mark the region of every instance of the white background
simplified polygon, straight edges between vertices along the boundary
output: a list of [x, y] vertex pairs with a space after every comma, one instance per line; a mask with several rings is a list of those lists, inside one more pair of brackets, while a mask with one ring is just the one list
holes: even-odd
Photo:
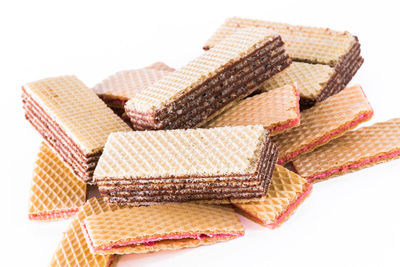
[[[239, 2], [196, 1], [179, 3], [171, 1], [75, 1], [0, 1], [0, 44], [1, 136], [0, 141], [1, 173], [1, 229], [0, 236], [1, 266], [47, 266], [69, 220], [50, 223], [31, 222], [27, 219], [28, 197], [32, 169], [41, 138], [24, 119], [20, 98], [22, 84], [42, 78], [74, 73], [89, 86], [118, 71], [146, 66], [156, 61], [163, 61], [174, 67], [179, 67], [202, 53], [202, 45], [226, 17], [237, 16], [299, 24], [328, 27], [339, 30], [347, 30], [359, 36], [365, 63], [351, 83], [361, 83], [375, 111], [375, 116], [368, 124], [400, 116], [399, 103], [400, 94], [399, 79], [399, 9], [394, 2], [376, 1], [296, 1], [292, 3], [277, 0], [255, 2], [247, 0]], [[289, 220], [276, 230], [268, 230], [242, 217], [247, 235], [234, 241], [185, 250], [123, 257], [118, 266], [365, 266], [400, 266], [400, 176], [400, 159], [314, 185], [312, 194]]]

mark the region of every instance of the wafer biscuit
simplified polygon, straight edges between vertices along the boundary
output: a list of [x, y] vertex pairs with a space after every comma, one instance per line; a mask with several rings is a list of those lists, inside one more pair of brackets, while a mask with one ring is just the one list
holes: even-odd
[[342, 135], [347, 131], [354, 128], [361, 123], [370, 119], [373, 115], [373, 111], [361, 87], [358, 85], [349, 87], [324, 101], [318, 103], [313, 107], [305, 111], [301, 112], [301, 125], [271, 138], [277, 146], [279, 153], [278, 164], [284, 164], [296, 158], [301, 155], [309, 152]]
[[246, 28], [238, 31], [199, 57], [193, 60], [183, 67], [165, 76], [153, 85], [138, 93], [126, 103], [125, 108], [127, 114], [130, 118], [135, 129], [162, 129], [191, 128], [205, 123], [217, 113], [223, 111], [233, 103], [245, 97], [251, 93], [264, 81], [285, 68], [290, 64], [290, 60], [285, 52], [280, 36], [265, 29], [259, 28]]
[[[297, 26], [280, 23], [238, 18], [231, 18], [226, 21], [206, 44], [205, 49], [212, 47], [241, 28], [252, 27], [260, 27], [275, 31], [282, 36], [288, 53], [292, 60], [307, 63], [327, 65], [326, 67], [297, 64], [287, 75], [280, 78], [281, 82], [287, 79], [289, 83], [296, 81], [299, 83], [301, 98], [300, 103], [302, 109], [306, 109], [323, 100], [343, 90], [354, 75], [363, 63], [363, 59], [360, 54], [360, 44], [357, 37], [347, 32], [340, 32], [322, 28], [312, 27]], [[309, 72], [304, 80], [308, 83], [308, 87], [302, 89], [302, 80], [297, 80], [299, 76], [303, 78], [300, 72]], [[296, 71], [300, 65], [302, 68], [298, 75]], [[328, 72], [331, 73], [328, 79], [324, 79]], [[319, 84], [318, 80], [322, 80], [322, 84]], [[316, 78], [317, 83], [312, 82]], [[314, 69], [310, 73], [310, 68]], [[281, 86], [288, 83], [284, 83], [279, 86]]]
[[270, 228], [274, 228], [278, 226], [288, 218], [289, 216], [304, 199], [308, 196], [312, 189], [312, 185], [308, 183], [305, 179], [283, 167], [279, 165], [276, 165], [273, 173], [273, 177], [271, 183], [267, 196], [260, 199], [254, 199], [253, 201], [246, 203], [237, 202], [233, 199], [232, 202], [235, 207], [240, 213], [261, 224]]
[[326, 86], [329, 80], [334, 73], [334, 68], [327, 65], [319, 64], [313, 64], [301, 62], [293, 62], [290, 66], [267, 81], [260, 87], [259, 92], [266, 92], [288, 84], [296, 83], [299, 90], [301, 99], [304, 101], [312, 101], [316, 99]]
[[241, 101], [236, 105], [223, 113], [206, 125], [207, 128], [227, 126], [252, 125], [262, 125], [264, 128], [269, 130], [271, 136], [282, 132], [291, 128], [299, 125], [300, 121], [299, 98], [299, 92], [295, 83], [263, 93], [247, 98]]
[[151, 85], [163, 77], [164, 75], [174, 71], [174, 69], [161, 62], [157, 62], [152, 65], [141, 69], [128, 70], [115, 73], [93, 87], [93, 91], [111, 108], [122, 114], [125, 103], [137, 93]]
[[70, 217], [76, 213], [81, 205], [83, 205], [86, 199], [86, 184], [81, 181], [65, 164], [62, 160], [56, 153], [52, 151], [50, 147], [43, 142], [40, 147], [33, 174], [31, 186], [29, 212], [29, 218], [32, 220], [51, 220]]
[[63, 76], [55, 78], [49, 78], [27, 84], [23, 86], [23, 100], [26, 117], [44, 138], [69, 166], [70, 166], [77, 176], [86, 182], [90, 182], [92, 177], [93, 171], [108, 136], [111, 132], [122, 131], [129, 131], [130, 127], [119, 118], [97, 97], [95, 93], [74, 76]]
[[260, 27], [268, 29], [281, 35], [287, 49], [289, 56], [296, 61], [323, 64], [334, 66], [338, 64], [342, 56], [346, 54], [357, 41], [356, 37], [347, 32], [340, 32], [325, 28], [291, 25], [283, 23], [272, 22], [259, 20], [234, 17], [228, 18], [225, 22], [207, 42], [204, 47], [206, 49], [213, 47], [229, 36], [237, 31], [237, 29], [248, 27]]
[[[133, 207], [107, 212], [97, 215], [91, 216], [85, 219], [82, 224], [83, 228], [86, 229], [86, 236], [92, 251], [99, 254], [117, 254], [142, 253], [156, 251], [163, 249], [174, 249], [188, 247], [198, 246], [203, 244], [203, 240], [217, 242], [239, 237], [244, 235], [244, 229], [233, 209], [229, 207], [215, 206], [202, 204], [186, 203], [180, 204], [172, 204], [158, 205], [146, 207]], [[165, 246], [176, 242], [180, 245], [176, 247]]]
[[[111, 134], [106, 144], [104, 152], [95, 171], [94, 179], [97, 184], [102, 195], [113, 202], [127, 202], [131, 204], [147, 204], [155, 202], [176, 201], [186, 201], [199, 199], [228, 198], [232, 197], [247, 198], [265, 195], [272, 174], [272, 170], [277, 157], [275, 147], [270, 140], [268, 133], [262, 126], [239, 126], [235, 127], [221, 127], [209, 129], [168, 130], [160, 131], [139, 131], [127, 133], [115, 133]], [[252, 187], [242, 186], [242, 183], [251, 183]], [[226, 186], [215, 184], [219, 182], [227, 182]], [[201, 186], [193, 187], [186, 186], [192, 184]]]
[[119, 209], [121, 207], [114, 205], [110, 205], [104, 202], [102, 198], [90, 198], [81, 208], [69, 226], [57, 248], [52, 258], [50, 265], [52, 267], [76, 266], [77, 267], [110, 267], [114, 259], [114, 255], [105, 255], [93, 254], [90, 250], [85, 238], [84, 232], [81, 226], [82, 221], [89, 216], [99, 214], [107, 211]]
[[384, 122], [377, 123], [371, 126], [360, 128], [357, 130], [348, 132], [341, 137], [334, 140], [310, 153], [301, 156], [297, 159], [293, 161], [293, 165], [296, 171], [310, 182], [315, 182], [343, 174], [347, 172], [355, 171], [379, 163], [388, 161], [392, 159], [400, 157], [400, 119], [397, 118]]

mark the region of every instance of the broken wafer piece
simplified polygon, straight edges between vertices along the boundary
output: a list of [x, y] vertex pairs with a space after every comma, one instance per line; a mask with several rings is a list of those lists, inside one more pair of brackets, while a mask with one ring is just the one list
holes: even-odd
[[357, 85], [348, 88], [322, 102], [317, 103], [314, 107], [301, 112], [301, 121], [300, 126], [296, 127], [276, 136], [272, 137], [273, 142], [275, 143], [279, 151], [278, 164], [282, 165], [296, 158], [301, 155], [309, 152], [325, 144], [331, 140], [339, 137], [349, 130], [353, 129], [361, 123], [370, 119], [373, 115], [373, 111], [361, 87]]
[[111, 205], [103, 201], [103, 198], [91, 198], [82, 206], [68, 227], [51, 260], [50, 267], [57, 267], [74, 266], [79, 267], [107, 267], [111, 266], [115, 260], [115, 255], [106, 255], [94, 254], [91, 252], [86, 240], [84, 232], [81, 226], [82, 221], [89, 216], [98, 214], [112, 210], [120, 209], [122, 207], [115, 205]]
[[93, 91], [111, 108], [118, 114], [122, 114], [124, 111], [124, 106], [126, 102], [136, 94], [160, 79], [165, 75], [175, 70], [174, 69], [161, 62], [157, 62], [152, 65], [144, 68], [117, 72], [93, 87]]
[[[83, 220], [82, 226], [86, 231], [85, 233], [90, 247], [93, 253], [100, 254], [120, 254], [154, 252], [153, 251], [177, 249], [187, 247], [192, 247], [210, 243], [224, 241], [239, 237], [244, 235], [244, 229], [238, 217], [232, 208], [228, 207], [189, 203], [179, 203], [175, 204], [155, 205], [147, 207], [132, 207], [103, 213], [91, 216]], [[175, 246], [171, 245], [176, 242]]]
[[[204, 47], [206, 49], [213, 47], [235, 32], [239, 29], [249, 27], [259, 27], [268, 29], [281, 35], [286, 47], [287, 52], [293, 61], [305, 62], [315, 64], [322, 64], [332, 67], [332, 70], [319, 66], [315, 67], [304, 65], [306, 68], [319, 69], [324, 72], [333, 70], [327, 83], [317, 92], [310, 96], [304, 97], [301, 96], [301, 104], [302, 108], [307, 108], [344, 89], [349, 82], [363, 63], [363, 59], [360, 54], [360, 44], [357, 37], [352, 35], [348, 32], [342, 32], [324, 28], [300, 26], [281, 23], [258, 20], [233, 17], [226, 20], [225, 22], [209, 40]], [[301, 81], [297, 81], [299, 84], [300, 92], [303, 93], [301, 86]], [[313, 85], [315, 89], [319, 85]], [[311, 77], [316, 76], [311, 73]], [[288, 83], [279, 84], [281, 86]]]
[[193, 200], [214, 199], [245, 198], [261, 197], [266, 194], [277, 156], [275, 145], [271, 141], [267, 131], [261, 125], [255, 126], [222, 127], [207, 129], [188, 129], [153, 131], [138, 131], [114, 133], [110, 134], [103, 153], [95, 170], [94, 179], [98, 186], [100, 192], [109, 202], [124, 203], [135, 205], [145, 205], [163, 202], [180, 202]]
[[51, 220], [70, 217], [74, 215], [84, 203], [86, 199], [86, 184], [79, 179], [62, 160], [48, 145], [43, 142], [40, 147], [35, 166], [31, 186], [29, 212], [29, 219], [34, 220]]
[[298, 126], [300, 122], [299, 97], [299, 92], [295, 83], [263, 93], [247, 98], [239, 102], [238, 104], [227, 110], [206, 125], [207, 128], [227, 126], [254, 125], [262, 125], [264, 128], [269, 130], [271, 136], [277, 134], [294, 127]]
[[303, 110], [304, 109], [311, 106], [311, 103], [314, 103], [319, 94], [329, 86], [334, 86], [334, 80], [331, 79], [335, 69], [327, 65], [319, 64], [313, 64], [301, 62], [293, 62], [290, 66], [265, 82], [259, 89], [260, 92], [267, 92], [288, 84], [297, 83], [300, 95], [300, 104]]
[[267, 196], [260, 199], [255, 199], [251, 202], [245, 203], [236, 202], [232, 199], [232, 203], [239, 212], [249, 218], [269, 228], [274, 228], [278, 226], [287, 219], [294, 210], [298, 207], [310, 193], [312, 189], [312, 185], [307, 182], [307, 180], [283, 167], [276, 164], [270, 186]]
[[357, 170], [400, 157], [400, 119], [396, 118], [385, 122], [380, 122], [370, 126], [357, 129], [357, 130], [348, 132], [341, 137], [334, 140], [310, 153], [301, 156], [292, 162], [296, 172], [311, 182], [316, 182]]
[[139, 130], [152, 129], [165, 129], [188, 128], [200, 126], [254, 91], [262, 83], [288, 66], [291, 62], [286, 53], [280, 36], [262, 28], [248, 28], [239, 30], [202, 55], [176, 71], [164, 76], [161, 80], [141, 91], [126, 103], [125, 110], [130, 118], [134, 128]]
[[49, 78], [26, 84], [22, 89], [23, 93], [22, 96], [25, 113], [26, 118], [58, 154], [67, 165], [71, 167], [75, 174], [81, 179], [86, 182], [91, 182], [94, 169], [108, 136], [111, 132], [124, 131], [131, 131], [130, 127], [109, 109], [104, 102], [99, 99], [95, 93], [74, 76], [60, 76], [62, 77]]

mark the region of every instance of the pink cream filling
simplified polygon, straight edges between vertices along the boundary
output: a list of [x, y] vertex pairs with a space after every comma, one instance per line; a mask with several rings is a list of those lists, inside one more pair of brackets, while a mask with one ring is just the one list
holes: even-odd
[[300, 97], [298, 88], [296, 86], [296, 110], [297, 118], [294, 120], [284, 124], [274, 127], [269, 131], [274, 132], [285, 130], [284, 129], [292, 127], [296, 125], [300, 122], [300, 104], [299, 106]]
[[372, 163], [377, 162], [384, 159], [398, 157], [396, 156], [400, 156], [400, 150], [399, 150], [383, 155], [382, 155], [363, 160], [359, 162], [342, 166], [337, 168], [332, 169], [325, 172], [314, 175], [309, 178], [306, 178], [308, 182], [311, 182], [315, 180], [315, 179], [319, 179], [326, 178], [336, 173], [346, 173], [348, 170], [355, 169], [359, 168], [369, 163]]
[[360, 114], [358, 118], [348, 123], [334, 131], [330, 133], [302, 148], [294, 152], [283, 158], [279, 159], [277, 164], [283, 164], [298, 156], [298, 155], [310, 150], [318, 145], [318, 144], [327, 142], [329, 140], [334, 136], [338, 135], [346, 130], [355, 126], [361, 122], [367, 120], [371, 118], [373, 114], [373, 111], [371, 111], [366, 113]]
[[61, 218], [66, 217], [70, 217], [76, 214], [79, 210], [78, 208], [74, 209], [73, 209], [62, 211], [49, 212], [41, 214], [29, 214], [29, 219], [32, 220], [44, 220]]
[[271, 229], [275, 228], [283, 222], [293, 211], [310, 193], [312, 189], [312, 185], [310, 183], [306, 188], [299, 196], [295, 201], [290, 204], [284, 212], [282, 212], [274, 222], [268, 224], [267, 221], [263, 220], [255, 215], [245, 210], [234, 204], [233, 205], [241, 210], [252, 218], [259, 222], [265, 226]]
[[167, 235], [155, 238], [143, 238], [111, 245], [102, 247], [95, 247], [91, 239], [86, 226], [83, 222], [82, 226], [84, 229], [86, 238], [91, 247], [94, 251], [105, 250], [116, 249], [122, 247], [133, 245], [137, 245], [152, 246], [156, 245], [156, 241], [169, 240], [189, 239], [187, 238], [201, 240], [209, 238], [220, 238], [235, 237], [233, 236], [239, 237], [245, 235], [242, 233], [225, 233], [219, 234], [221, 233], [211, 234], [185, 234]]

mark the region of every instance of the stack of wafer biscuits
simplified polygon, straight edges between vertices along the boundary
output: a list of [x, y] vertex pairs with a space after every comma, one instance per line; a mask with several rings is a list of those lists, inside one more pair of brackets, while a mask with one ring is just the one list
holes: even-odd
[[104, 152], [95, 171], [94, 180], [98, 185], [100, 193], [110, 202], [137, 205], [146, 205], [162, 202], [179, 202], [193, 200], [200, 200], [261, 197], [266, 194], [277, 155], [275, 147], [272, 143], [267, 131], [261, 126], [239, 126], [237, 127], [223, 127], [208, 129], [171, 130], [122, 133], [115, 133], [111, 134], [106, 144]]
[[[325, 85], [310, 94], [307, 88], [304, 93], [300, 90], [302, 98], [301, 101], [303, 108], [307, 108], [342, 90], [349, 82], [363, 63], [363, 59], [360, 54], [360, 44], [357, 37], [347, 32], [341, 32], [332, 30], [325, 28], [298, 26], [280, 23], [234, 17], [227, 20], [205, 44], [204, 49], [209, 49], [215, 46], [226, 38], [233, 34], [239, 29], [249, 27], [259, 27], [271, 30], [281, 35], [287, 49], [289, 56], [295, 61], [330, 66], [331, 68], [320, 66], [314, 67], [309, 64], [301, 64], [294, 67], [285, 75], [279, 78], [276, 82], [280, 83], [278, 87], [294, 81], [301, 83], [301, 79], [304, 72], [309, 72], [308, 68], [318, 69], [317, 72], [323, 72], [319, 75], [327, 76], [323, 73], [329, 72], [329, 77], [326, 77]], [[270, 83], [267, 88], [271, 86]]]
[[[49, 78], [26, 84], [22, 89], [23, 106], [26, 118], [43, 137], [33, 174], [29, 210], [29, 219], [46, 221], [75, 216], [64, 235], [51, 261], [51, 266], [109, 266], [116, 263], [116, 256], [131, 253], [144, 253], [193, 247], [226, 241], [245, 235], [237, 213], [271, 229], [281, 225], [310, 194], [313, 183], [400, 157], [400, 118], [353, 130], [373, 117], [374, 112], [360, 85], [345, 87], [363, 63], [358, 38], [348, 33], [313, 27], [304, 27], [250, 19], [230, 18], [223, 24], [205, 45], [206, 52], [177, 71], [160, 62], [140, 69], [118, 72], [90, 89], [74, 76]], [[87, 184], [98, 188], [101, 197], [87, 199]], [[117, 114], [130, 120], [132, 130]]]
[[290, 60], [285, 51], [281, 37], [277, 34], [262, 28], [248, 28], [239, 30], [199, 57], [193, 60], [183, 67], [165, 76], [159, 81], [137, 94], [126, 103], [125, 109], [132, 122], [134, 129], [140, 130], [151, 129], [165, 129], [190, 128], [203, 124], [239, 100], [254, 92], [263, 82], [290, 65]]

